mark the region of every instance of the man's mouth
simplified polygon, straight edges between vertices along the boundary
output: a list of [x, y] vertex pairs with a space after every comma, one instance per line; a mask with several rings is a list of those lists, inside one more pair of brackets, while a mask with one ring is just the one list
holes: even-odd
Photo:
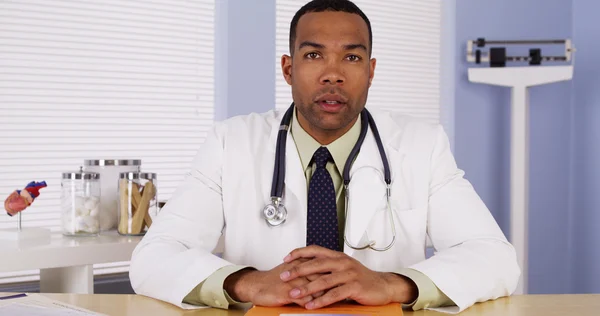
[[345, 106], [347, 101], [341, 95], [335, 94], [328, 94], [322, 96], [318, 98], [316, 103], [320, 105], [321, 109], [327, 112], [333, 113], [337, 112]]
[[325, 105], [332, 105], [341, 104], [345, 104], [345, 103], [338, 101], [322, 100], [324, 101], [320, 101], [319, 103], [323, 103]]
[[318, 102], [318, 103], [323, 111], [330, 113], [336, 113], [340, 111], [345, 105], [345, 103], [339, 101], [323, 100]]

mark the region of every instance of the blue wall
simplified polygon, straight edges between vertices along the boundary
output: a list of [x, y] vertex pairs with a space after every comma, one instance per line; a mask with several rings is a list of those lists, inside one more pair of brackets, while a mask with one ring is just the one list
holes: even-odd
[[217, 0], [216, 4], [215, 35], [215, 119], [219, 120], [238, 115], [247, 114], [251, 112], [263, 112], [273, 109], [275, 100], [275, 68], [276, 64], [275, 31], [275, 0], [250, 1], [246, 0]]
[[600, 292], [600, 114], [600, 42], [599, 38], [600, 26], [598, 22], [600, 11], [600, 1], [594, 0], [574, 0], [573, 5], [573, 35], [577, 50], [575, 62], [575, 74], [573, 82], [573, 120], [574, 124], [573, 150], [571, 167], [573, 171], [572, 209], [570, 225], [573, 246], [570, 253], [572, 277], [571, 291], [575, 292], [596, 293]]
[[[505, 234], [509, 234], [509, 208], [510, 89], [470, 83], [467, 79], [467, 68], [474, 66], [465, 62], [465, 46], [467, 40], [483, 37], [490, 39], [537, 39], [570, 38], [572, 34], [572, 1], [562, 0], [458, 0], [456, 8], [456, 29], [455, 118], [455, 153], [458, 164], [462, 168], [501, 226]], [[564, 82], [530, 89], [530, 245], [529, 268], [530, 293], [561, 293], [569, 291], [569, 232], [568, 228], [570, 147], [571, 131], [570, 117], [572, 104], [572, 82]]]

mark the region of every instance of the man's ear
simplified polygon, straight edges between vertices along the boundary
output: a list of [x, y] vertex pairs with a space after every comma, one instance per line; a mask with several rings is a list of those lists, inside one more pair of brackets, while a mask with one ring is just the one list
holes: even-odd
[[369, 87], [370, 89], [373, 80], [376, 66], [376, 59], [374, 58], [373, 57], [370, 61], [370, 65], [369, 82]]
[[281, 63], [282, 71], [284, 78], [288, 84], [289, 85], [293, 84], [292, 83], [292, 57], [288, 55], [283, 55], [281, 59]]

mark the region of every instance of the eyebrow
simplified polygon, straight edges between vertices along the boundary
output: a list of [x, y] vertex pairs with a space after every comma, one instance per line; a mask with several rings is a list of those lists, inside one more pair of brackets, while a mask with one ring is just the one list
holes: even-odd
[[305, 47], [311, 47], [319, 49], [322, 49], [326, 47], [324, 45], [313, 42], [307, 41], [303, 41], [299, 46], [299, 50]]
[[[325, 45], [309, 41], [303, 41], [299, 46], [299, 50], [305, 47], [311, 47], [319, 49], [324, 49]], [[368, 51], [365, 45], [361, 44], [346, 44], [348, 45], [344, 45], [344, 50], [348, 50], [361, 49], [365, 51], [366, 52]]]
[[347, 44], [349, 45], [344, 45], [344, 49], [346, 50], [350, 50], [361, 49], [365, 51], [366, 53], [367, 49], [366, 46], [362, 44]]

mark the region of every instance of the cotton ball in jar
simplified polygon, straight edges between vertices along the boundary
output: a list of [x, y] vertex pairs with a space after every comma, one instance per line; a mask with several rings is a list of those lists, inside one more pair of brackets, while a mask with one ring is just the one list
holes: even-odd
[[88, 210], [91, 210], [97, 207], [99, 203], [97, 202], [99, 202], [97, 198], [93, 196], [86, 198], [84, 204], [84, 208]]
[[97, 218], [99, 214], [99, 209], [100, 205], [98, 197], [92, 196], [86, 200], [85, 206], [88, 211], [89, 209], [89, 215], [94, 217]]
[[97, 217], [98, 217], [99, 213], [99, 206], [97, 205], [92, 209], [90, 211], [90, 216]]
[[84, 217], [79, 216], [74, 219], [75, 232], [86, 232], [88, 229], [88, 227]]
[[97, 233], [99, 229], [99, 224], [98, 219], [92, 216], [85, 216], [81, 218], [85, 224], [85, 225], [87, 228], [87, 232], [92, 233]]
[[85, 200], [82, 196], [75, 196], [73, 200], [74, 204], [73, 205], [74, 209], [79, 210], [83, 209], [84, 208]]
[[77, 216], [89, 216], [91, 210], [86, 208], [76, 209]]

